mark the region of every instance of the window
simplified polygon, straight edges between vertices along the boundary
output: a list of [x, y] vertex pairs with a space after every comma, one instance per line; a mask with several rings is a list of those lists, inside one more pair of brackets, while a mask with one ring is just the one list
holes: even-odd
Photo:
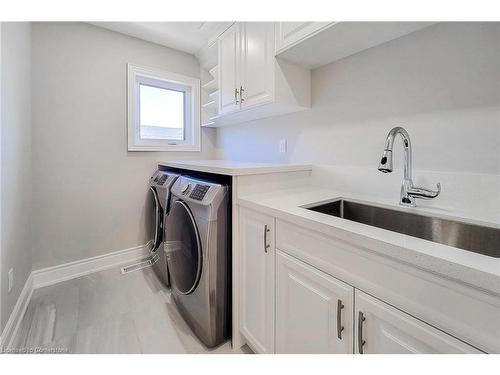
[[140, 136], [141, 139], [184, 140], [184, 134], [185, 120], [184, 116], [185, 106], [185, 93], [182, 91], [177, 91], [164, 88], [155, 87], [143, 84], [139, 84], [139, 88]]
[[128, 151], [200, 151], [200, 83], [199, 79], [163, 71], [135, 66], [128, 64]]

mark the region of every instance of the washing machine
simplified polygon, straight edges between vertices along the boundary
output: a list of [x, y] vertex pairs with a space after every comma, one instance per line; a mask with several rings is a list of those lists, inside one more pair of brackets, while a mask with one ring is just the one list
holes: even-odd
[[228, 243], [229, 237], [228, 227], [229, 197], [229, 188], [224, 185], [180, 175], [171, 188], [171, 208], [166, 222], [168, 228], [164, 245], [169, 271], [172, 297], [180, 313], [196, 335], [207, 347], [215, 347], [229, 338], [230, 324], [229, 298], [230, 288]]
[[170, 193], [171, 187], [179, 176], [173, 173], [157, 170], [150, 179], [149, 183], [154, 203], [153, 204], [152, 244], [150, 248], [150, 252], [152, 267], [155, 273], [164, 285], [170, 287], [169, 281], [168, 270], [165, 254], [163, 250], [163, 243], [166, 229], [164, 224], [169, 211]]

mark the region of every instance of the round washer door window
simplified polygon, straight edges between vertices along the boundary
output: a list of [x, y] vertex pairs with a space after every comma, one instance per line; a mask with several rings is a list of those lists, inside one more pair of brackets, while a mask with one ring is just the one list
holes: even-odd
[[194, 218], [188, 206], [182, 201], [175, 201], [169, 215], [166, 239], [167, 261], [171, 279], [172, 286], [179, 292], [183, 294], [188, 294], [194, 291], [201, 276], [202, 256], [201, 245], [199, 235]]

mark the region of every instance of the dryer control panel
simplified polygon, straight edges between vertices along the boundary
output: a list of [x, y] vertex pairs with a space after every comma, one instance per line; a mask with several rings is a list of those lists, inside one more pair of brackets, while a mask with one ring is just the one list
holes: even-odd
[[171, 193], [187, 202], [191, 202], [203, 205], [211, 205], [220, 200], [227, 193], [227, 186], [204, 180], [200, 180], [186, 176], [180, 176], [173, 185], [171, 189]]
[[201, 201], [205, 196], [210, 187], [209, 185], [196, 184], [196, 185], [189, 196], [190, 196], [190, 198]]

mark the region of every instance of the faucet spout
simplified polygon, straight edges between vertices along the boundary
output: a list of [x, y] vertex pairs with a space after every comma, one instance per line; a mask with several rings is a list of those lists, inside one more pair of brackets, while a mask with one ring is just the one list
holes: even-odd
[[378, 170], [384, 173], [391, 173], [393, 170], [393, 151], [394, 141], [398, 133], [402, 139], [404, 155], [404, 176], [401, 190], [400, 201], [400, 205], [416, 207], [415, 198], [430, 199], [437, 197], [441, 191], [441, 186], [439, 182], [436, 191], [420, 187], [414, 187], [412, 179], [412, 151], [410, 137], [407, 131], [401, 127], [394, 127], [389, 132], [386, 139], [382, 156], [379, 165]]
[[389, 132], [386, 138], [383, 154], [378, 168], [380, 172], [387, 173], [391, 173], [393, 170], [393, 148], [395, 139], [398, 134], [400, 135], [403, 143], [404, 157], [404, 180], [412, 180], [412, 151], [410, 139], [408, 132], [404, 128], [400, 127], [393, 127]]

